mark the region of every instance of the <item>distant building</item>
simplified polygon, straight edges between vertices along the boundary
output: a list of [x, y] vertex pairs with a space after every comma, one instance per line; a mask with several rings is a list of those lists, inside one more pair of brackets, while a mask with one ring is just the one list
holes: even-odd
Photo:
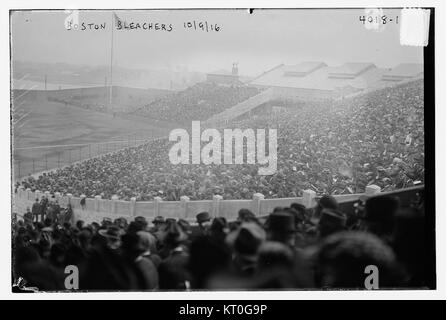
[[423, 76], [423, 66], [420, 64], [401, 64], [392, 69], [379, 68], [372, 63], [346, 63], [337, 67], [328, 66], [322, 62], [313, 62], [303, 62], [296, 65], [287, 65], [281, 64], [255, 78], [248, 85], [259, 87], [273, 89], [273, 96], [283, 99], [300, 100], [310, 100], [339, 99], [356, 93], [396, 84], [399, 82], [418, 78]]
[[233, 63], [232, 71], [224, 70], [218, 70], [207, 74], [206, 77], [207, 81], [222, 85], [239, 85], [243, 84], [239, 76], [238, 69], [238, 63]]

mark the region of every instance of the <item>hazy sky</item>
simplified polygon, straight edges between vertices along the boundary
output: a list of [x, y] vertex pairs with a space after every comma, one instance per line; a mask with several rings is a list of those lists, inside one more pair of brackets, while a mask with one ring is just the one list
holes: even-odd
[[[399, 25], [395, 24], [395, 17], [400, 14], [400, 10], [384, 9], [384, 14], [394, 19], [393, 23], [388, 23], [382, 32], [367, 30], [358, 17], [364, 14], [364, 9], [308, 9], [306, 10], [258, 10], [251, 14], [244, 10], [114, 11], [125, 22], [172, 24], [172, 32], [149, 30], [114, 30], [114, 63], [119, 66], [135, 68], [177, 68], [181, 66], [187, 66], [189, 70], [207, 72], [219, 69], [230, 69], [232, 62], [239, 62], [239, 69], [241, 74], [254, 76], [280, 63], [295, 64], [304, 61], [323, 61], [334, 66], [346, 62], [373, 62], [381, 67], [391, 67], [403, 62], [422, 62], [422, 48], [399, 45]], [[41, 62], [63, 62], [72, 64], [105, 65], [110, 64], [110, 50], [112, 11], [80, 11], [79, 16], [79, 23], [106, 23], [106, 30], [67, 31], [63, 23], [69, 14], [62, 11], [27, 11], [11, 13], [12, 56], [14, 60]], [[205, 32], [185, 29], [182, 23], [193, 20], [217, 24], [220, 28], [219, 32]]]

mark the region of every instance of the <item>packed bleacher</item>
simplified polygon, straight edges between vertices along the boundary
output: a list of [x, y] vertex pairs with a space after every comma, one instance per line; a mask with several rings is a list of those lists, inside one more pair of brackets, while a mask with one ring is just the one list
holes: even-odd
[[188, 123], [193, 120], [204, 120], [229, 108], [259, 93], [261, 89], [245, 86], [224, 86], [215, 84], [211, 82], [201, 82], [175, 94], [155, 100], [155, 101], [135, 111], [133, 114], [159, 120], [170, 121], [178, 123]]
[[[237, 221], [227, 221], [222, 217], [212, 218], [206, 211], [196, 214], [196, 225], [181, 219], [166, 219], [160, 216], [150, 220], [141, 216], [129, 221], [123, 218], [109, 219], [88, 224], [80, 220], [74, 222], [71, 207], [61, 211], [54, 199], [42, 197], [22, 216], [16, 216], [13, 220], [12, 234], [13, 246], [13, 292], [24, 292], [74, 290], [111, 291], [196, 290], [323, 289], [346, 288], [362, 289], [423, 288], [431, 287], [432, 260], [429, 254], [429, 244], [425, 240], [424, 192], [422, 188], [410, 203], [403, 204], [396, 194], [361, 198], [354, 206], [354, 213], [346, 214], [332, 196], [322, 196], [314, 208], [307, 208], [297, 203], [285, 208], [276, 208], [267, 217], [261, 218], [246, 209], [239, 210]], [[370, 268], [374, 269], [373, 279], [369, 279]], [[74, 275], [64, 270], [79, 270]]]
[[[126, 201], [135, 196], [138, 200], [151, 200], [157, 196], [165, 200], [179, 200], [182, 195], [189, 196], [191, 200], [210, 199], [216, 194], [222, 195], [224, 199], [250, 199], [254, 193], [262, 193], [267, 198], [300, 197], [303, 190], [310, 189], [319, 194], [351, 194], [364, 192], [366, 186], [372, 184], [379, 185], [384, 192], [424, 183], [424, 90], [422, 81], [416, 81], [398, 87], [381, 89], [361, 96], [334, 102], [318, 102], [301, 104], [279, 113], [264, 113], [229, 124], [229, 128], [276, 128], [278, 132], [278, 172], [270, 176], [257, 175], [258, 165], [173, 165], [169, 162], [168, 152], [173, 143], [165, 139], [157, 140], [98, 157], [41, 175], [36, 178], [30, 177], [17, 184], [33, 190], [68, 193], [78, 196], [84, 194], [88, 197], [100, 196], [110, 199], [113, 194]], [[184, 119], [196, 117], [195, 113], [188, 113], [180, 108]], [[202, 90], [201, 84], [190, 90]], [[191, 105], [185, 99], [184, 106]]]

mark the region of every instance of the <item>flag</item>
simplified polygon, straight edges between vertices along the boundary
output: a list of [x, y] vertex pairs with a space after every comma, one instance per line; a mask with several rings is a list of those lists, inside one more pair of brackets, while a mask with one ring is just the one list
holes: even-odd
[[117, 16], [115, 12], [113, 12], [114, 22], [115, 27], [123, 27], [123, 26], [125, 23], [125, 21], [124, 21]]

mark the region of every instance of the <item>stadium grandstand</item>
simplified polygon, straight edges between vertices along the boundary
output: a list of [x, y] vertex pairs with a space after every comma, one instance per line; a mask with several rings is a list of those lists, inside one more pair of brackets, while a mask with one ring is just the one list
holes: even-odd
[[258, 175], [258, 164], [228, 165], [175, 165], [170, 163], [168, 153], [173, 143], [163, 137], [42, 173], [35, 174], [16, 182], [13, 215], [14, 288], [16, 292], [65, 290], [65, 265], [79, 265], [80, 290], [128, 290], [132, 291], [177, 290], [364, 288], [364, 264], [378, 266], [380, 274], [379, 288], [431, 288], [435, 267], [429, 254], [425, 225], [424, 181], [424, 85], [421, 66], [402, 64], [391, 70], [381, 69], [370, 63], [347, 63], [339, 67], [330, 67], [320, 62], [307, 62], [294, 66], [280, 65], [245, 84], [229, 85], [209, 81], [196, 84], [185, 90], [158, 98], [131, 113], [138, 116], [189, 124], [193, 120], [206, 120], [207, 127], [216, 124], [231, 128], [276, 128], [278, 132], [277, 172], [269, 176]]

